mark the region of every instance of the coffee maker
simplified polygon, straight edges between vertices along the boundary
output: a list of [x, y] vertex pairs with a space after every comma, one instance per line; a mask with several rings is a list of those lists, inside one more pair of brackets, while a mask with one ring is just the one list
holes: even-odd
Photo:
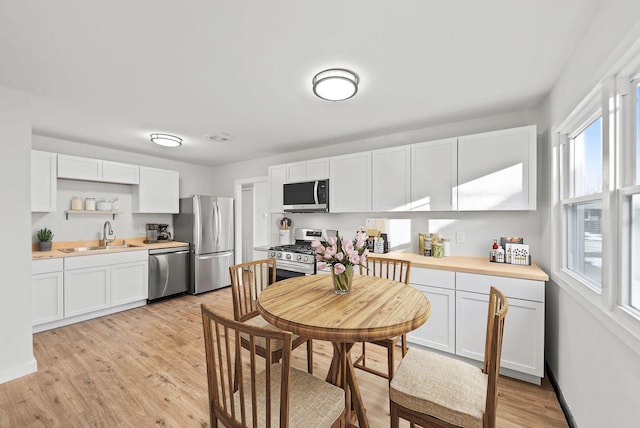
[[170, 240], [171, 238], [171, 234], [168, 230], [169, 225], [167, 224], [158, 224], [158, 240]]
[[150, 223], [146, 225], [146, 238], [145, 242], [150, 243], [169, 240], [171, 239], [171, 234], [168, 230], [169, 224], [160, 224]]

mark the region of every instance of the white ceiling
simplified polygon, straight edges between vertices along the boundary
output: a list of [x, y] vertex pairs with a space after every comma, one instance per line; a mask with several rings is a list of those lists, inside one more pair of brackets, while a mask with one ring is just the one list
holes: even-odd
[[[430, 0], [220, 1], [116, 0], [99, 2], [82, 0], [1, 0], [0, 5], [0, 85], [23, 90], [33, 95], [33, 127], [38, 134], [206, 165], [214, 165], [299, 150], [535, 106], [539, 105], [554, 83], [600, 5], [602, 0], [476, 0], [434, 1]], [[349, 68], [361, 75], [360, 93], [348, 101], [332, 103], [313, 96], [310, 80], [318, 71], [333, 67]], [[185, 138], [182, 148], [159, 148], [147, 140], [150, 132], [168, 132]], [[231, 142], [212, 142], [202, 136], [216, 131], [233, 135]]]

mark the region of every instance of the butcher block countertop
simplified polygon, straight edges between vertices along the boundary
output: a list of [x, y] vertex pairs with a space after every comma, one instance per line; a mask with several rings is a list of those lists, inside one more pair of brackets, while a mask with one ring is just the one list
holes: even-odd
[[387, 258], [394, 258], [412, 261], [412, 266], [432, 269], [436, 269], [479, 274], [543, 281], [548, 281], [549, 277], [543, 270], [534, 263], [529, 266], [490, 262], [486, 257], [452, 256], [438, 258], [422, 256], [418, 254], [403, 252], [390, 252], [383, 254], [373, 254], [371, 255]]
[[80, 252], [75, 252], [67, 253], [59, 250], [64, 248], [87, 247], [100, 246], [100, 240], [75, 241], [53, 242], [53, 249], [50, 251], [38, 251], [38, 244], [34, 243], [32, 249], [32, 260], [38, 260], [54, 258], [74, 257], [109, 253], [159, 249], [186, 246], [190, 245], [186, 242], [172, 241], [165, 241], [147, 244], [143, 242], [146, 238], [142, 237], [137, 237], [133, 238], [116, 239], [111, 245], [120, 245], [124, 243], [134, 245], [137, 247], [121, 248], [106, 250], [95, 250]]

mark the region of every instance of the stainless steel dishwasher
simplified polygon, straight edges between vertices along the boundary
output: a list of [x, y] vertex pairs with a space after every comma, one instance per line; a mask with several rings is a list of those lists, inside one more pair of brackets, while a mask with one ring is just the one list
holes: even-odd
[[148, 300], [149, 302], [188, 291], [189, 283], [189, 246], [178, 247], [149, 250], [149, 283]]

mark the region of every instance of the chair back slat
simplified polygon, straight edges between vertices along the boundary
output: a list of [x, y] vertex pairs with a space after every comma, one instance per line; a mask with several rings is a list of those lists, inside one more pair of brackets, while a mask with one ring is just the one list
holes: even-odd
[[[211, 426], [215, 426], [215, 420], [221, 420], [224, 426], [245, 427], [272, 426], [272, 406], [279, 402], [280, 409], [278, 415], [273, 415], [279, 421], [277, 426], [281, 428], [288, 427], [289, 391], [289, 374], [291, 362], [292, 333], [284, 331], [258, 327], [236, 321], [214, 312], [202, 304], [202, 310], [208, 381]], [[274, 378], [272, 354], [276, 344], [282, 347], [282, 358], [280, 374]], [[280, 397], [272, 397], [271, 385], [280, 382]], [[259, 343], [263, 343], [267, 352], [265, 359], [258, 355]], [[248, 346], [240, 346], [243, 337]]]
[[411, 262], [407, 260], [394, 259], [383, 257], [378, 257], [369, 255], [366, 262], [367, 270], [360, 266], [360, 274], [370, 276], [375, 276], [409, 284], [410, 274]]
[[237, 321], [244, 321], [258, 314], [257, 299], [261, 292], [270, 284], [275, 282], [276, 274], [276, 259], [264, 259], [235, 265], [229, 268], [232, 290], [232, 296], [234, 311], [234, 319]]
[[489, 301], [486, 338], [485, 347], [485, 354], [483, 372], [488, 375], [486, 401], [486, 405], [484, 415], [484, 426], [487, 428], [494, 428], [496, 419], [497, 397], [497, 393], [499, 372], [503, 338], [505, 319], [508, 309], [508, 301], [502, 292], [494, 287], [491, 287]]

